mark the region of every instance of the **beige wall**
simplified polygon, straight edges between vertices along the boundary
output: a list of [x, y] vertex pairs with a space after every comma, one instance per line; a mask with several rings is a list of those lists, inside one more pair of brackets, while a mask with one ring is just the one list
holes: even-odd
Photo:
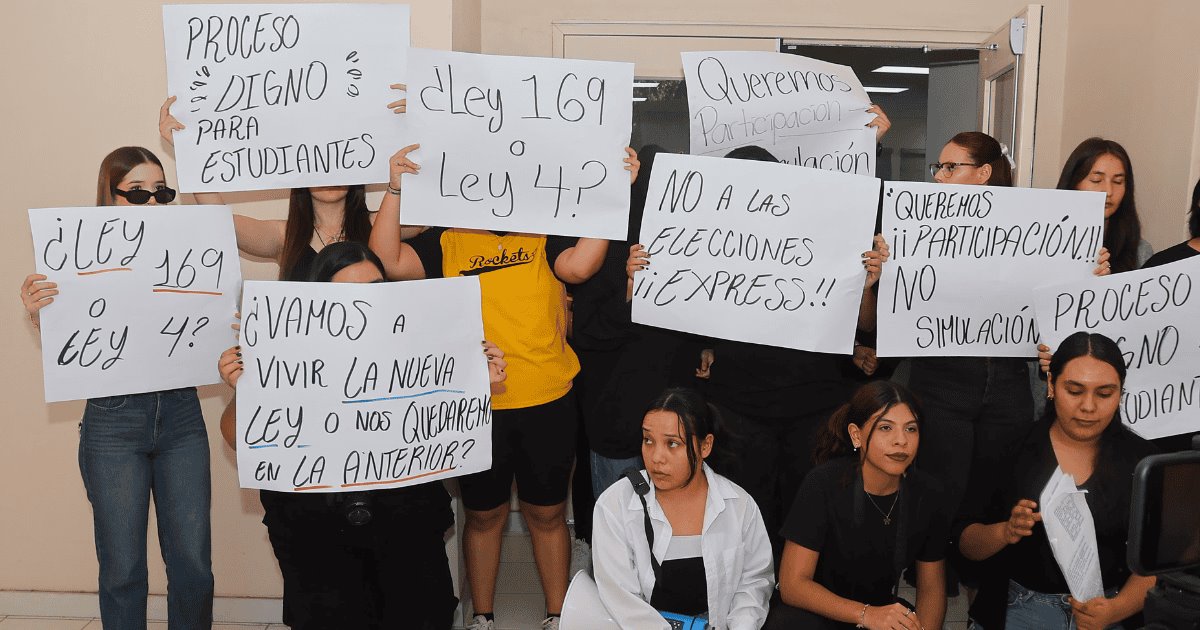
[[[105, 153], [121, 144], [142, 144], [163, 156], [171, 181], [173, 164], [157, 136], [154, 119], [165, 92], [160, 3], [152, 0], [11, 0], [5, 3], [6, 34], [0, 41], [0, 69], [6, 92], [0, 103], [3, 137], [0, 229], [7, 237], [0, 287], [8, 287], [10, 303], [0, 313], [3, 346], [9, 351], [0, 371], [9, 403], [4, 440], [0, 440], [0, 502], [0, 590], [95, 591], [95, 568], [90, 511], [79, 480], [75, 456], [80, 403], [43, 405], [38, 344], [13, 293], [32, 266], [25, 208], [92, 203], [96, 165]], [[1149, 238], [1158, 249], [1178, 241], [1183, 235], [1180, 219], [1200, 161], [1200, 60], [1192, 35], [1200, 31], [1200, 7], [1188, 0], [1134, 4], [1112, 0], [1045, 0], [1035, 184], [1053, 186], [1063, 158], [1081, 138], [1098, 133], [1120, 140], [1131, 150], [1138, 170], [1139, 200]], [[563, 20], [687, 21], [749, 25], [850, 26], [993, 31], [1026, 5], [1021, 0], [871, 0], [852, 4], [801, 0], [658, 0], [412, 0], [414, 45], [509, 54], [550, 56], [554, 49], [552, 22]], [[238, 490], [230, 451], [216, 441], [216, 418], [226, 399], [223, 387], [208, 387], [201, 392], [213, 442], [214, 567], [219, 595], [277, 596], [280, 583], [254, 493]], [[232, 196], [240, 211], [260, 216], [282, 216], [284, 205], [277, 193]], [[274, 265], [246, 263], [246, 277], [272, 277]], [[164, 592], [161, 565], [152, 561], [152, 590]]]
[[[0, 363], [0, 377], [8, 402], [0, 451], [0, 590], [96, 591], [96, 568], [91, 515], [76, 464], [77, 428], [83, 403], [43, 404], [38, 341], [17, 301], [16, 289], [33, 267], [26, 208], [93, 204], [97, 166], [108, 150], [131, 143], [148, 147], [162, 158], [170, 181], [175, 181], [172, 155], [156, 134], [157, 111], [166, 95], [160, 0], [12, 0], [4, 3], [5, 37], [0, 39], [0, 75], [5, 87], [0, 109], [5, 150], [0, 153], [0, 172], [4, 173], [0, 196], [0, 233], [6, 234], [0, 283], [9, 299], [0, 312], [0, 328], [7, 359]], [[202, 406], [209, 425], [213, 468], [213, 561], [218, 595], [278, 596], [281, 591], [277, 567], [266, 537], [256, 492], [239, 490], [231, 451], [218, 441], [217, 420], [228, 398], [224, 385], [201, 389]], [[449, 0], [407, 0], [412, 7], [412, 40], [415, 46], [450, 49], [454, 7]], [[230, 195], [238, 211], [258, 216], [285, 217], [286, 202], [280, 193]], [[243, 265], [247, 278], [274, 278], [274, 264], [258, 262]], [[151, 591], [163, 594], [165, 585], [161, 563], [151, 552]]]

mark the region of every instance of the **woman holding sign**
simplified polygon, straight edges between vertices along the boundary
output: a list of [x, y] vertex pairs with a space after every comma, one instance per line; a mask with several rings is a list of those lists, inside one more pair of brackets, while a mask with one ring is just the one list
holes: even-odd
[[629, 473], [602, 493], [595, 504], [593, 532], [593, 560], [595, 579], [602, 603], [621, 628], [671, 629], [662, 612], [689, 617], [706, 614], [710, 627], [734, 630], [758, 630], [766, 617], [774, 577], [770, 543], [758, 507], [747, 492], [712, 469], [707, 462], [718, 460], [723, 441], [720, 413], [692, 389], [668, 389], [652, 401], [641, 425], [641, 453], [646, 469]]
[[[383, 630], [388, 629], [441, 630], [450, 628], [456, 603], [443, 537], [453, 522], [449, 496], [442, 483], [435, 481], [406, 487], [339, 494], [309, 494], [260, 491], [265, 524], [284, 579], [283, 621], [294, 630]], [[319, 282], [383, 283], [383, 265], [363, 243], [343, 242], [330, 245], [314, 258], [309, 280]], [[244, 368], [239, 345], [223, 352], [218, 366], [224, 382], [235, 388]], [[492, 382], [504, 380], [504, 354], [484, 342]], [[236, 396], [222, 415], [221, 428], [227, 442], [235, 449]]]
[[[1154, 578], [1132, 575], [1125, 561], [1132, 473], [1139, 460], [1155, 451], [1151, 445], [1124, 427], [1118, 410], [1127, 367], [1115, 342], [1099, 334], [1076, 332], [1063, 341], [1051, 361], [1049, 378], [1052, 403], [1043, 420], [1029, 429], [1014, 457], [1003, 466], [975, 470], [955, 536], [963, 555], [971, 560], [997, 559], [1001, 582], [985, 582], [971, 609], [973, 618], [987, 629], [1063, 629], [1098, 630], [1118, 624], [1141, 612], [1146, 592], [1154, 583]], [[1047, 483], [1058, 470], [1071, 476], [1084, 495], [1095, 530], [1094, 546], [1104, 593], [1081, 603], [1068, 595], [1072, 581], [1059, 569], [1072, 558], [1056, 558], [1043, 524], [1048, 509], [1038, 504]]]
[[[856, 627], [873, 629], [940, 630], [945, 613], [944, 558], [949, 523], [939, 481], [911, 467], [923, 435], [921, 413], [911, 393], [897, 384], [877, 379], [858, 388], [848, 402], [833, 413], [817, 439], [817, 467], [804, 479], [782, 531], [787, 540], [780, 569], [779, 589], [783, 605], [774, 605], [766, 629], [818, 630]], [[898, 597], [896, 589], [902, 570], [916, 564], [916, 606]]]
[[1064, 190], [1096, 191], [1105, 193], [1103, 244], [1110, 256], [1109, 261], [1112, 272], [1117, 273], [1141, 268], [1153, 253], [1152, 246], [1141, 237], [1141, 228], [1134, 197], [1134, 176], [1130, 158], [1123, 146], [1114, 141], [1093, 136], [1081, 142], [1069, 156], [1062, 170], [1057, 188]]
[[[471, 628], [494, 629], [493, 604], [502, 538], [514, 478], [541, 579], [547, 611], [544, 627], [556, 629], [567, 587], [571, 544], [565, 517], [565, 504], [575, 449], [578, 419], [572, 383], [580, 364], [566, 340], [565, 282], [578, 284], [592, 277], [603, 263], [608, 241], [452, 228], [428, 230], [407, 243], [400, 240], [400, 189], [402, 175], [417, 176], [420, 167], [407, 156], [419, 146], [409, 145], [391, 157], [391, 180], [369, 242], [384, 262], [389, 279], [402, 280], [478, 274], [482, 291], [485, 336], [506, 349], [509, 375], [504, 392], [493, 396], [493, 469], [459, 478], [466, 515], [463, 546], [475, 615]], [[635, 180], [639, 164], [631, 148], [625, 164]]]
[[[103, 625], [119, 629], [145, 628], [147, 599], [146, 533], [150, 499], [153, 495], [161, 549], [169, 582], [167, 601], [170, 630], [209, 629], [212, 620], [213, 576], [211, 571], [210, 468], [207, 434], [195, 387], [173, 390], [89, 399], [80, 426], [79, 465], [87, 495], [93, 507], [96, 546], [99, 565], [99, 601]], [[151, 151], [140, 147], [121, 147], [105, 157], [100, 166], [96, 202], [97, 206], [161, 205], [171, 202], [177, 193], [167, 186], [161, 162]], [[34, 328], [40, 326], [39, 311], [54, 301], [58, 286], [39, 273], [26, 277], [21, 289], [21, 297]]]
[[[237, 214], [233, 214], [236, 239], [240, 250], [247, 255], [274, 260], [279, 264], [279, 280], [307, 281], [315, 257], [325, 247], [335, 242], [350, 241], [364, 243], [368, 241], [375, 216], [366, 205], [365, 187], [359, 184], [348, 186], [327, 186], [290, 189], [287, 220], [264, 220]], [[165, 101], [160, 109], [159, 125], [160, 135], [168, 144], [173, 145], [173, 132], [186, 128], [169, 111], [176, 98], [172, 96]], [[220, 193], [195, 193], [198, 203], [219, 205], [224, 203]], [[406, 109], [406, 98], [387, 105], [399, 114]], [[419, 233], [422, 229], [405, 227], [402, 238], [407, 238]]]

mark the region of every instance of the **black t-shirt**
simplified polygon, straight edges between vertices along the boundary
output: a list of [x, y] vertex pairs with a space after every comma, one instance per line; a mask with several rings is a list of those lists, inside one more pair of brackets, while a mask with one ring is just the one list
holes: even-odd
[[[1087, 490], [1086, 500], [1095, 524], [1099, 562], [1105, 589], [1122, 586], [1130, 574], [1126, 561], [1126, 551], [1133, 470], [1140, 460], [1156, 451], [1152, 444], [1126, 429], [1119, 428], [1104, 435], [1095, 472], [1080, 488]], [[1037, 501], [1058, 464], [1048, 432], [1054, 421], [1045, 420], [1034, 425], [1010, 462], [1011, 469], [974, 472], [952, 536], [957, 540], [966, 526], [972, 523], [990, 524], [1006, 521], [1017, 501], [1024, 498]], [[972, 615], [987, 628], [1003, 628], [1004, 592], [1009, 578], [1029, 589], [1044, 593], [1068, 593], [1069, 588], [1053, 556], [1043, 524], [1034, 525], [1033, 534], [999, 551], [992, 566], [1000, 573], [996, 580], [983, 587], [972, 608]]]
[[841, 362], [847, 358], [840, 355], [818, 353], [726, 340], [713, 340], [714, 357], [708, 387], [709, 399], [742, 415], [776, 418], [785, 418], [832, 409], [844, 402], [851, 392], [853, 383], [844, 377]]
[[[862, 489], [858, 457], [842, 457], [817, 466], [807, 475], [797, 495], [781, 533], [784, 538], [820, 554], [813, 580], [839, 596], [872, 605], [886, 605], [894, 602], [893, 591], [901, 571], [915, 561], [932, 562], [943, 560], [950, 520], [942, 503], [940, 482], [922, 471], [910, 469], [901, 483], [899, 495], [867, 496]], [[896, 501], [890, 525], [884, 525], [884, 516], [891, 508]], [[898, 557], [896, 545], [900, 540], [904, 547]]]
[[1157, 253], [1150, 257], [1141, 268], [1148, 268], [1162, 265], [1200, 255], [1200, 252], [1190, 246], [1188, 240]]

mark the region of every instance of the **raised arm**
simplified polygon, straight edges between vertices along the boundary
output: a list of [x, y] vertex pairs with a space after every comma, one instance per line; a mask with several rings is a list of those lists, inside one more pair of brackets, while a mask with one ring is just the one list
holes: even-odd
[[420, 147], [415, 144], [404, 147], [391, 156], [389, 163], [390, 177], [388, 187], [373, 225], [368, 245], [380, 258], [384, 264], [388, 278], [394, 280], [425, 279], [426, 273], [423, 264], [411, 246], [403, 242], [401, 237], [400, 210], [402, 175], [417, 176], [421, 167], [411, 160], [407, 155]]
[[862, 261], [867, 274], [861, 299], [858, 320], [858, 328], [867, 331], [875, 330], [876, 324], [877, 293], [874, 289], [881, 275], [882, 264], [888, 260], [890, 255], [889, 247], [882, 235], [876, 234], [873, 240], [873, 249], [862, 254]]
[[[161, 136], [169, 146], [174, 147], [173, 132], [186, 128], [170, 112], [171, 105], [175, 102], [177, 97], [171, 96], [165, 100], [160, 108], [158, 125]], [[196, 203], [207, 205], [223, 205], [224, 201], [220, 193], [192, 193]], [[241, 239], [239, 237], [239, 248]]]
[[[554, 266], [554, 273], [561, 281], [571, 284], [577, 284], [587, 281], [599, 270], [603, 263], [607, 251], [608, 241], [602, 239], [586, 238], [580, 238], [576, 245], [563, 251], [556, 260]], [[626, 147], [625, 170], [630, 172], [631, 184], [636, 181], [640, 168], [640, 162], [635, 151], [630, 147]]]

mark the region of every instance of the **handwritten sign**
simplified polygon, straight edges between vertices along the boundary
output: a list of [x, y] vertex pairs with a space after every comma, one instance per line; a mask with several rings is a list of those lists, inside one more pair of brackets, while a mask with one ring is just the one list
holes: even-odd
[[228, 206], [157, 206], [29, 209], [37, 272], [59, 285], [60, 295], [40, 312], [45, 396], [47, 402], [132, 394], [220, 382], [215, 363], [230, 339], [241, 279], [231, 211]]
[[1070, 191], [897, 182], [884, 183], [882, 231], [889, 244], [892, 259], [884, 265], [878, 303], [878, 355], [883, 356], [942, 356], [1035, 357], [1039, 334], [1033, 304], [1033, 288], [1049, 282], [1086, 280], [1091, 277], [1102, 242], [1104, 196], [1098, 193]]
[[865, 127], [876, 115], [865, 111], [870, 105], [870, 99], [851, 68], [796, 55], [756, 51], [684, 52], [682, 58], [688, 96], [692, 154], [721, 156], [738, 147], [749, 145], [761, 146], [786, 163], [821, 169], [866, 175], [875, 175], [876, 143], [874, 128]]
[[630, 181], [623, 162], [632, 124], [632, 64], [606, 62], [484, 55], [414, 49], [410, 50], [408, 112], [412, 140], [422, 147], [411, 156], [424, 167], [421, 176], [405, 177], [402, 215], [406, 223], [618, 239], [624, 238], [627, 223]]
[[479, 278], [471, 277], [382, 284], [247, 282], [243, 298], [242, 349], [245, 370], [238, 382], [236, 444], [241, 487], [284, 491], [341, 492], [413, 485], [488, 469], [491, 465], [491, 404], [488, 373], [480, 342], [483, 338]]
[[388, 86], [403, 80], [409, 36], [409, 6], [394, 4], [217, 4], [213, 5], [164, 5], [163, 18], [169, 93], [178, 98], [170, 110], [186, 128], [174, 134], [180, 189], [189, 192], [233, 191], [384, 182], [388, 180], [388, 157], [403, 144], [403, 120], [385, 107], [400, 96]]
[[1121, 418], [1143, 438], [1152, 439], [1200, 430], [1200, 327], [1200, 258], [1190, 258], [1167, 265], [1039, 288], [1035, 292], [1037, 315], [1044, 342], [1054, 350], [1070, 334], [1083, 330], [1107, 335], [1120, 346], [1128, 371], [1121, 401]]
[[681, 155], [659, 154], [649, 187], [640, 240], [652, 258], [651, 267], [636, 274], [632, 309], [633, 321], [715, 337], [810, 351], [850, 354], [865, 277], [860, 255], [871, 247], [880, 180], [861, 176], [794, 168], [778, 163]]

